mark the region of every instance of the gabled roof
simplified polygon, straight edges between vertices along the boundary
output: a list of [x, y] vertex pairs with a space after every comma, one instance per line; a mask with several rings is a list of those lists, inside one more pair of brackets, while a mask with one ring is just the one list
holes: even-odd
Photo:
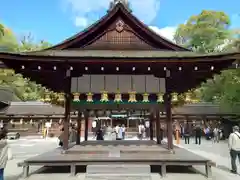
[[11, 102], [5, 112], [6, 115], [25, 115], [23, 116], [32, 115], [44, 115], [48, 116], [55, 115], [63, 115], [64, 113], [64, 108], [62, 107], [41, 102]]
[[160, 46], [165, 46], [167, 50], [184, 51], [189, 51], [188, 49], [181, 47], [170, 41], [161, 36], [152, 30], [146, 25], [144, 24], [137, 18], [120, 2], [115, 5], [113, 9], [111, 10], [104, 16], [98, 21], [87, 28], [83, 31], [73, 36], [58, 44], [47, 49], [48, 50], [59, 50], [73, 48], [75, 44], [78, 44], [79, 48], [81, 48], [85, 46], [102, 32], [112, 23], [118, 18], [123, 19], [133, 29], [135, 29], [135, 31], [139, 37], [144, 37], [144, 40], [151, 44], [154, 48], [159, 49]]
[[8, 104], [12, 101], [19, 101], [17, 102], [21, 101], [14, 93], [11, 89], [12, 88], [6, 87], [0, 87], [0, 102], [7, 104]]

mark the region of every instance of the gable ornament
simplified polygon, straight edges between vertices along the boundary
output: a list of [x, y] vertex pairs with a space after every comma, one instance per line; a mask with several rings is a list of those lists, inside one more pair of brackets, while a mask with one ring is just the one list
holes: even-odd
[[124, 22], [122, 20], [118, 20], [120, 21], [117, 21], [116, 26], [116, 31], [120, 33], [121, 32], [123, 31], [124, 27]]

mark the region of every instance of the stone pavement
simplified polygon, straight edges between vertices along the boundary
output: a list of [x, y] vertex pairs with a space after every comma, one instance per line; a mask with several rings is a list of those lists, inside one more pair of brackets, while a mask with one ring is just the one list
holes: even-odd
[[[185, 148], [189, 150], [214, 161], [213, 155], [215, 155], [215, 161], [219, 160], [219, 156], [227, 158], [228, 152], [223, 148], [227, 147], [226, 143], [212, 145], [211, 142], [207, 142], [203, 141], [203, 144], [200, 146], [193, 144], [193, 143], [189, 145], [185, 145], [182, 140], [180, 146]], [[34, 174], [27, 178], [29, 180], [39, 180], [54, 179], [63, 180], [67, 179], [72, 180], [93, 180], [102, 179], [115, 180], [119, 178], [104, 175], [95, 177], [86, 177], [85, 173], [81, 174], [81, 173], [74, 177], [72, 177], [68, 174], [58, 173], [51, 174]], [[203, 175], [199, 174], [185, 173], [172, 173], [167, 173], [167, 177], [161, 178], [159, 174], [155, 173], [151, 173], [150, 178], [152, 180], [164, 179], [165, 180], [172, 180], [187, 179], [202, 180], [207, 179]], [[33, 143], [36, 145], [32, 146], [28, 145], [18, 147], [22, 147], [22, 150], [26, 149], [26, 153], [33, 150], [29, 150], [32, 148], [36, 149], [40, 154], [46, 147], [44, 146], [54, 147], [57, 143], [52, 140], [26, 140], [27, 141], [21, 140], [22, 145], [25, 143]], [[20, 180], [19, 176], [23, 170], [21, 168], [17, 168], [16, 163], [23, 159], [18, 154], [16, 159], [9, 161], [6, 170], [6, 180]], [[239, 180], [239, 176], [230, 173], [222, 170], [218, 168], [213, 168], [213, 180]], [[116, 177], [121, 177], [121, 180], [126, 180], [124, 179], [133, 180], [140, 180], [139, 176], [137, 176], [118, 174], [120, 175]], [[199, 172], [204, 173], [205, 171], [204, 167], [199, 167], [195, 167]], [[41, 167], [36, 167], [34, 168], [30, 168], [31, 172], [35, 171], [37, 169]], [[143, 176], [146, 178], [140, 178], [143, 180], [149, 180], [149, 176]], [[221, 159], [222, 164], [227, 164], [227, 160], [223, 162]], [[16, 141], [16, 142], [12, 144], [20, 144], [20, 141]], [[19, 145], [13, 145], [13, 147], [17, 147]], [[18, 152], [18, 149], [14, 150]], [[49, 142], [52, 141], [52, 143]]]
[[[224, 170], [229, 171], [231, 168], [230, 158], [228, 146], [227, 141], [221, 141], [218, 143], [213, 143], [212, 141], [208, 141], [204, 139], [202, 139], [202, 144], [200, 145], [196, 145], [193, 139], [190, 142], [190, 144], [186, 144], [185, 145], [184, 140], [180, 140], [180, 144], [174, 144], [180, 147], [184, 148], [194, 153], [202, 156], [211, 160], [216, 163], [217, 167]], [[238, 167], [239, 173], [240, 171], [240, 164], [239, 162], [240, 160], [237, 160]]]

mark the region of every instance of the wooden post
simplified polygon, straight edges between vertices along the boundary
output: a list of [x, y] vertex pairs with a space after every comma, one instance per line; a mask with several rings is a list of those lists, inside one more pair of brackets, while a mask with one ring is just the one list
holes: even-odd
[[69, 137], [69, 126], [70, 116], [71, 100], [71, 73], [70, 69], [66, 71], [65, 84], [66, 88], [65, 86], [65, 106], [64, 123], [63, 121], [64, 126], [64, 130], [63, 145], [63, 149], [65, 150], [69, 149], [68, 148], [69, 141], [68, 143]]
[[158, 107], [155, 111], [156, 117], [156, 132], [157, 144], [161, 144], [160, 133], [160, 114], [159, 116], [160, 111], [159, 113], [159, 109]]
[[150, 125], [150, 140], [153, 140], [153, 123], [154, 119], [154, 115], [151, 111], [150, 116], [150, 123], [149, 121]]
[[173, 126], [172, 128], [173, 123], [172, 119], [171, 104], [171, 94], [167, 91], [164, 95], [164, 101], [166, 112], [166, 118], [167, 132], [168, 144], [168, 148], [169, 150], [173, 150]]
[[84, 128], [85, 132], [84, 136], [85, 134], [84, 139], [86, 142], [88, 139], [88, 133], [89, 119], [89, 110], [85, 110], [84, 112], [85, 124], [85, 130]]
[[79, 145], [80, 145], [81, 137], [81, 121], [82, 115], [81, 111], [78, 111], [77, 124], [77, 131], [76, 144]]

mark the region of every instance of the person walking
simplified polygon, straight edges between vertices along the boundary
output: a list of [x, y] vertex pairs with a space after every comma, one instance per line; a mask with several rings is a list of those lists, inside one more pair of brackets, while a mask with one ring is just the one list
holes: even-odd
[[6, 166], [7, 162], [7, 161], [12, 159], [12, 155], [10, 147], [7, 145], [6, 136], [6, 134], [2, 132], [0, 134], [0, 180], [4, 180], [4, 170]]
[[122, 138], [124, 141], [125, 137], [126, 128], [124, 124], [123, 123], [121, 129], [122, 127]]
[[215, 142], [219, 143], [220, 135], [220, 131], [216, 126], [213, 131], [213, 143], [217, 143]]
[[72, 126], [70, 130], [70, 134], [69, 139], [70, 143], [76, 142], [77, 138], [77, 132], [75, 128], [75, 126]]
[[231, 133], [229, 137], [229, 141], [228, 143], [230, 152], [231, 162], [232, 169], [231, 172], [235, 174], [237, 174], [237, 166], [236, 164], [237, 156], [240, 163], [240, 137], [239, 128], [238, 126], [234, 126], [233, 128], [233, 132]]
[[184, 128], [184, 136], [185, 144], [189, 144], [190, 142], [190, 128], [188, 122], [187, 123]]
[[62, 147], [63, 147], [64, 133], [64, 128], [62, 128], [61, 131], [60, 136], [58, 138], [59, 142], [59, 146]]
[[96, 132], [96, 136], [95, 134], [96, 140], [104, 140], [104, 137], [102, 128], [99, 128]]
[[199, 144], [200, 146], [201, 142], [202, 130], [200, 126], [201, 125], [197, 125], [195, 129], [195, 144]]

